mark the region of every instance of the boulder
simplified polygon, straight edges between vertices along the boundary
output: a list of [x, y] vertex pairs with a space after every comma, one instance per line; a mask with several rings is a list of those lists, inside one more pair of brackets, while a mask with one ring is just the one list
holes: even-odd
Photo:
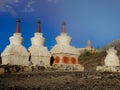
[[28, 66], [25, 66], [23, 71], [27, 72], [31, 72], [32, 70], [32, 68]]
[[4, 68], [0, 68], [0, 74], [4, 74], [5, 72]]

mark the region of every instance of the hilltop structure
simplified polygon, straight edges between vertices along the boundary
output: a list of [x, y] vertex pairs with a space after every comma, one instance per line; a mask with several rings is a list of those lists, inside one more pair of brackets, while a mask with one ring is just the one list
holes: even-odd
[[78, 63], [78, 57], [80, 54], [76, 48], [70, 45], [71, 39], [71, 37], [67, 35], [66, 31], [65, 22], [63, 22], [62, 25], [62, 34], [61, 32], [60, 36], [56, 37], [57, 44], [51, 49], [51, 53], [54, 58], [55, 58], [54, 65], [56, 65], [60, 67], [65, 70], [78, 70], [83, 71], [84, 69], [84, 67]]
[[14, 35], [9, 38], [10, 42], [10, 46], [9, 44], [2, 53], [1, 55], [2, 59], [2, 65], [7, 65], [5, 64], [13, 65], [17, 65], [28, 66], [29, 64], [29, 60], [28, 62], [29, 58], [29, 54], [26, 48], [22, 45], [23, 39], [22, 35], [21, 37], [20, 28], [20, 18], [19, 17], [17, 21], [16, 22], [17, 24], [16, 28], [16, 32], [13, 34]]
[[29, 47], [30, 54], [31, 54], [30, 58], [33, 65], [34, 66], [43, 66], [47, 67], [50, 66], [50, 56], [51, 56], [47, 48], [48, 47], [44, 47], [44, 43], [45, 39], [42, 34], [40, 28], [40, 20], [38, 20], [38, 25], [37, 32], [33, 35], [35, 36], [31, 38], [32, 45], [30, 46], [32, 47]]
[[84, 48], [90, 50], [92, 49], [91, 42], [89, 39], [87, 42], [87, 46]]
[[88, 39], [87, 44], [84, 48], [78, 48], [79, 53], [84, 54], [85, 52], [89, 52], [91, 54], [97, 53], [97, 50], [96, 49], [92, 47], [90, 39], [89, 41]]

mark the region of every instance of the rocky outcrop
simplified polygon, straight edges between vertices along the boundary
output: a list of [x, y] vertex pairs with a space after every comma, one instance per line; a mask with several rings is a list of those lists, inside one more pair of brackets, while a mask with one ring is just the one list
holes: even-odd
[[5, 72], [4, 68], [0, 68], [0, 74], [4, 74]]

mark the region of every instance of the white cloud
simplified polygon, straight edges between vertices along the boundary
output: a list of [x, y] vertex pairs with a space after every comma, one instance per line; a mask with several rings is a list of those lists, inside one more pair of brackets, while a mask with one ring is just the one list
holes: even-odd
[[30, 1], [32, 2], [28, 2], [27, 5], [26, 5], [24, 10], [22, 11], [27, 12], [33, 12], [34, 10], [33, 6], [32, 5], [36, 2], [34, 1]]
[[33, 12], [34, 10], [34, 8], [30, 7], [32, 8], [27, 8], [27, 7], [22, 11], [25, 12]]
[[[36, 0], [30, 0], [26, 5], [23, 11], [24, 12], [29, 12], [29, 13], [34, 11], [35, 10], [33, 4], [36, 4], [42, 2], [38, 0], [34, 1]], [[46, 1], [55, 3], [59, 0], [48, 0]]]
[[[15, 9], [17, 3], [18, 5], [19, 7], [20, 5], [18, 3], [22, 3], [20, 2], [25, 3], [23, 2], [27, 3], [22, 7], [22, 10], [19, 11], [29, 12], [33, 12], [34, 10], [33, 6], [32, 5], [37, 1], [30, 0], [24, 1], [22, 0], [0, 0], [0, 12], [7, 12], [14, 16], [18, 15], [17, 14], [17, 11]], [[24, 8], [25, 9], [23, 9], [23, 8]]]
[[[17, 14], [17, 11], [16, 10], [17, 6], [21, 6], [19, 5], [22, 4], [23, 4], [23, 5], [19, 11], [26, 12], [34, 12], [35, 11], [34, 7], [35, 9], [34, 4], [40, 3], [42, 1], [38, 0], [0, 0], [0, 12], [7, 12], [14, 16], [18, 15]], [[49, 2], [55, 3], [59, 0], [46, 0]], [[19, 7], [18, 7], [18, 8], [19, 8]]]
[[7, 5], [6, 6], [6, 11], [8, 11], [12, 16], [16, 16], [17, 14], [15, 11], [11, 6]]
[[0, 0], [0, 12], [7, 12], [14, 16], [18, 15], [17, 14], [13, 7], [11, 6], [17, 3], [19, 3], [20, 0]]

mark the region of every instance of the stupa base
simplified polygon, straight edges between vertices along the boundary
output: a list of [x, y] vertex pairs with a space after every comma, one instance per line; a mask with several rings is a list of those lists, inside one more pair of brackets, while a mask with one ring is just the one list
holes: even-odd
[[96, 71], [103, 72], [120, 72], [120, 66], [97, 66]]
[[68, 71], [84, 71], [84, 67], [82, 65], [78, 64], [54, 64], [53, 67], [55, 67], [59, 70]]

